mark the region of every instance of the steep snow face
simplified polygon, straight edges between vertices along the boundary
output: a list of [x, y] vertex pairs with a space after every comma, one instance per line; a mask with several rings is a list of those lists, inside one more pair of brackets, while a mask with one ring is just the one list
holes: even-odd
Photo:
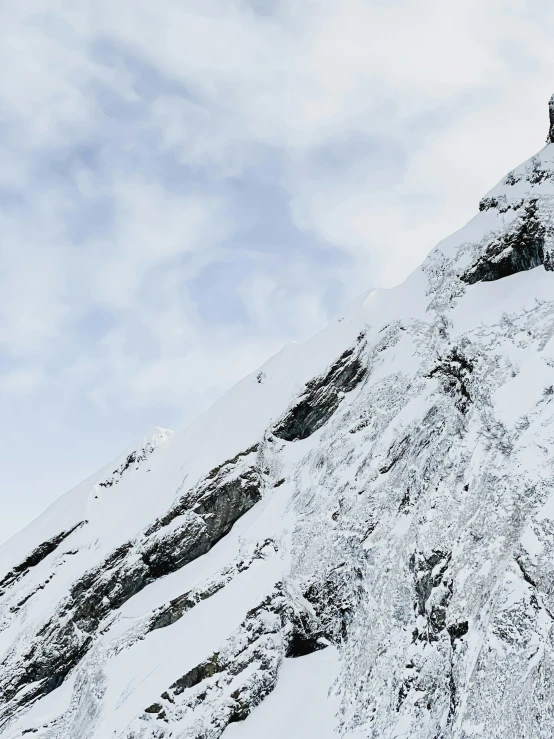
[[248, 739], [253, 736], [414, 738], [551, 737], [554, 714], [554, 575], [554, 287], [552, 234], [554, 145], [550, 145], [512, 172], [481, 201], [479, 212], [466, 227], [439, 244], [420, 268], [394, 290], [372, 290], [309, 342], [290, 345], [239, 384], [181, 434], [157, 430], [58, 501], [33, 524], [0, 549], [0, 736], [49, 739], [120, 738]]

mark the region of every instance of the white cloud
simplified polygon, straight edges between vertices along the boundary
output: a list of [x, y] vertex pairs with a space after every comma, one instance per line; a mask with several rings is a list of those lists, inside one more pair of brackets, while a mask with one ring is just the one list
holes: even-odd
[[17, 211], [11, 216], [0, 213], [0, 230], [2, 234], [0, 241], [0, 348], [14, 357], [26, 356], [36, 357], [48, 349], [57, 336], [67, 315], [68, 307], [64, 300], [67, 274], [63, 248], [56, 239], [59, 225], [58, 214], [63, 205], [58, 199], [46, 197], [37, 204], [33, 222], [26, 222]]
[[223, 204], [216, 197], [189, 195], [179, 196], [166, 192], [158, 185], [142, 181], [123, 181], [112, 187], [110, 193], [116, 214], [116, 224], [109, 240], [91, 245], [88, 263], [91, 278], [91, 291], [96, 300], [113, 308], [132, 309], [136, 307], [137, 292], [151, 270], [179, 257], [186, 256], [198, 249], [214, 249], [222, 238], [228, 237], [232, 227]]
[[18, 395], [22, 394], [26, 394], [35, 389], [40, 382], [41, 378], [41, 374], [40, 369], [29, 367], [18, 370], [12, 370], [0, 377], [0, 389], [4, 392]]

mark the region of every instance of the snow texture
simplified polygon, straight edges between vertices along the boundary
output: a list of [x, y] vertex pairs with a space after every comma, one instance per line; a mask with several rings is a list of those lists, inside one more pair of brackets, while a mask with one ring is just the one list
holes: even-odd
[[402, 285], [390, 290], [371, 290], [306, 344], [290, 344], [180, 433], [158, 429], [62, 498], [0, 550], [0, 736], [12, 739], [28, 736], [38, 739], [215, 739], [367, 737], [393, 739], [551, 738], [554, 715], [554, 143], [548, 143], [538, 154], [511, 172], [481, 200], [478, 214], [460, 231], [443, 241]]

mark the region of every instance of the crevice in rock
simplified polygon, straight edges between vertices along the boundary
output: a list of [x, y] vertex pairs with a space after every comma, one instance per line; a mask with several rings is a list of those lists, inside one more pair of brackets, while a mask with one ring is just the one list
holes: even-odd
[[310, 636], [298, 632], [293, 634], [289, 640], [287, 647], [286, 657], [291, 658], [295, 658], [308, 655], [326, 648], [329, 644], [323, 638]]

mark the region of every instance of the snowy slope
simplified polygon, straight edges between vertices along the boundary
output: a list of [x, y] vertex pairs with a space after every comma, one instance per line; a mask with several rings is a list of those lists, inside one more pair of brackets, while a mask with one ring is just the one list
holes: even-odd
[[0, 549], [0, 736], [12, 739], [28, 735], [42, 739], [167, 738], [332, 737], [551, 737], [553, 716], [554, 524], [554, 143], [517, 168], [482, 199], [476, 218], [433, 250], [423, 265], [396, 289], [370, 291], [306, 344], [291, 344], [240, 383], [182, 433], [158, 429], [65, 496]]

